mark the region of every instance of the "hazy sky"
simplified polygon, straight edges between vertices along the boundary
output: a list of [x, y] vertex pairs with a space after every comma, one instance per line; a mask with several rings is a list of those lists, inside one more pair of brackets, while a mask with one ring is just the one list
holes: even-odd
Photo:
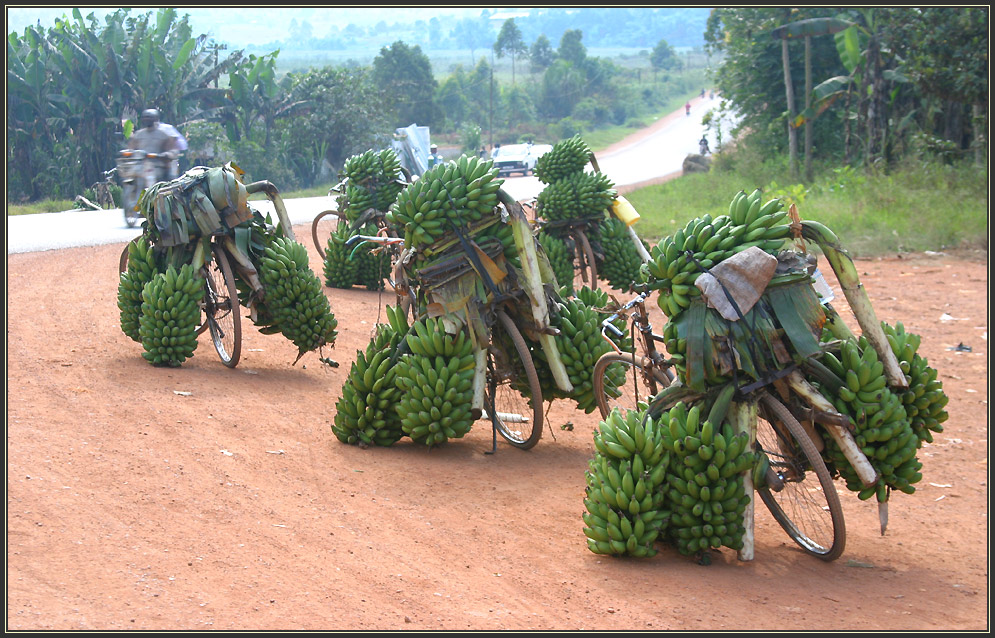
[[[466, 16], [477, 16], [485, 7], [440, 7], [418, 8], [391, 7], [244, 7], [232, 8], [210, 7], [176, 7], [179, 15], [190, 14], [191, 25], [196, 33], [206, 33], [220, 41], [242, 46], [251, 43], [263, 44], [270, 41], [286, 39], [291, 20], [307, 21], [311, 24], [314, 35], [319, 37], [328, 33], [327, 25], [345, 26], [350, 23], [370, 27], [382, 20], [388, 24], [430, 19], [443, 14]], [[37, 24], [40, 19], [42, 27], [52, 27], [56, 19], [62, 16], [72, 17], [72, 7], [16, 6], [7, 5], [6, 10], [7, 32], [22, 32], [26, 26]], [[93, 13], [100, 19], [115, 8], [79, 7], [84, 16]], [[142, 14], [156, 11], [156, 7], [133, 7], [132, 14]]]

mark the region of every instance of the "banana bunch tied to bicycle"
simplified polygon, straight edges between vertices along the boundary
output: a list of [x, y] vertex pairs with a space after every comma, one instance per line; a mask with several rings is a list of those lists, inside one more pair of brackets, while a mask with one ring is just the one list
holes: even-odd
[[337, 210], [342, 212], [347, 223], [341, 224], [328, 238], [324, 257], [323, 270], [326, 286], [347, 289], [359, 283], [372, 291], [384, 289], [384, 280], [391, 268], [389, 252], [376, 247], [347, 245], [346, 241], [354, 234], [377, 235], [379, 222], [405, 186], [400, 159], [391, 148], [379, 151], [370, 150], [348, 157], [343, 165], [343, 180], [337, 187], [341, 194], [336, 198]]
[[876, 496], [878, 502], [887, 502], [893, 489], [909, 494], [916, 492], [915, 484], [922, 479], [922, 464], [917, 457], [917, 451], [926, 442], [932, 442], [932, 432], [943, 432], [942, 424], [948, 416], [944, 408], [948, 400], [937, 377], [937, 372], [917, 352], [920, 339], [917, 335], [906, 333], [900, 322], [894, 327], [882, 322], [882, 327], [908, 383], [908, 389], [900, 390], [891, 388], [877, 353], [864, 336], [850, 338], [840, 343], [838, 352], [827, 351], [820, 360], [829, 374], [823, 373], [815, 384], [832, 402], [837, 411], [849, 417], [854, 425], [856, 443], [880, 477], [875, 484], [865, 487], [833, 438], [824, 435], [826, 463], [836, 469], [850, 491], [854, 491], [862, 501]]
[[599, 426], [594, 435], [595, 454], [588, 464], [584, 502], [585, 510], [582, 515], [588, 549], [597, 554], [649, 557], [656, 554], [654, 542], [665, 535], [672, 516], [663, 488], [671, 456], [664, 440], [664, 427], [660, 421], [643, 417], [641, 412], [615, 409]]
[[714, 218], [709, 214], [690, 220], [685, 227], [666, 237], [650, 251], [651, 259], [640, 268], [640, 282], [649, 284], [659, 291], [658, 304], [667, 317], [672, 319], [689, 307], [692, 299], [700, 296], [700, 291], [694, 285], [701, 272], [742, 251], [755, 246], [773, 255], [777, 254], [790, 234], [788, 214], [781, 199], [775, 198], [763, 203], [761, 189], [756, 189], [749, 195], [740, 190], [729, 204], [729, 213]]
[[265, 299], [257, 305], [258, 318], [255, 324], [262, 327], [261, 332], [268, 334], [279, 332], [298, 346], [298, 359], [307, 352], [318, 349], [325, 345], [334, 343], [337, 335], [337, 321], [322, 290], [321, 282], [308, 265], [309, 260], [306, 248], [300, 243], [285, 237], [277, 237], [272, 240], [258, 259], [258, 271], [265, 290]]
[[395, 407], [401, 397], [401, 390], [397, 384], [397, 347], [408, 331], [406, 316], [402, 310], [393, 306], [386, 306], [388, 322], [377, 325], [374, 336], [364, 351], [357, 351], [357, 356], [343, 385], [341, 394], [336, 404], [336, 412], [331, 429], [340, 441], [348, 444], [390, 446], [404, 436], [400, 416]]

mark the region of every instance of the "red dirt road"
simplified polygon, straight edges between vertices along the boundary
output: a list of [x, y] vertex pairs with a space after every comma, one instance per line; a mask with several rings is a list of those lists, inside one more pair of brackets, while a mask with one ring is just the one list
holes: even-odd
[[[829, 564], [806, 556], [759, 507], [754, 561], [742, 562], [725, 550], [708, 567], [696, 564], [662, 543], [653, 559], [609, 559], [587, 551], [581, 518], [584, 476], [598, 419], [563, 401], [553, 402], [543, 440], [528, 452], [500, 442], [492, 456], [490, 427], [479, 421], [467, 436], [431, 451], [404, 439], [390, 448], [362, 449], [339, 443], [329, 428], [348, 366], [367, 341], [391, 294], [324, 289], [339, 323], [338, 343], [324, 353], [342, 364], [334, 370], [310, 353], [293, 366], [297, 348], [281, 336], [264, 336], [244, 320], [243, 360], [233, 371], [221, 365], [206, 335], [192, 358], [179, 369], [152, 368], [118, 326], [116, 266], [121, 244], [7, 256], [7, 630], [793, 630], [984, 631], [988, 629], [988, 254], [912, 255], [856, 262], [879, 317], [923, 336], [920, 352], [930, 360], [950, 398], [947, 430], [919, 452], [924, 476], [915, 495], [893, 494], [887, 536], [879, 535], [876, 507], [841, 489], [849, 536], [843, 557]], [[310, 245], [312, 268], [320, 272], [319, 257]]]

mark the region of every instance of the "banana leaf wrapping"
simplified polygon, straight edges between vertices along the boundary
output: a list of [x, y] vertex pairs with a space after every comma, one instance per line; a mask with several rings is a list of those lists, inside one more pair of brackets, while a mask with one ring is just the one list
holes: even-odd
[[700, 297], [693, 300], [688, 308], [674, 319], [678, 339], [686, 340], [684, 359], [683, 382], [689, 388], [703, 392], [709, 387], [722, 384], [732, 379], [760, 381], [819, 352], [819, 337], [826, 319], [825, 311], [809, 280], [806, 276], [788, 284], [768, 286], [756, 304], [737, 321], [727, 321], [715, 310], [707, 307]]
[[242, 181], [243, 172], [236, 165], [229, 163], [224, 166], [212, 168], [196, 167], [175, 180], [157, 183], [144, 191], [139, 200], [140, 211], [149, 222], [148, 229], [153, 235], [155, 243], [164, 247], [176, 246], [191, 243], [199, 238], [227, 232], [252, 218], [252, 212], [248, 206], [246, 188]]

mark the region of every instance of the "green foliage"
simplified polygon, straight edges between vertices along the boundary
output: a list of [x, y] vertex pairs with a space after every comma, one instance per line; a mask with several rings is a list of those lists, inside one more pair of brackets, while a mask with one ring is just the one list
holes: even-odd
[[654, 69], [661, 70], [668, 70], [676, 68], [680, 66], [680, 61], [677, 57], [673, 49], [665, 40], [661, 39], [654, 48], [650, 56], [651, 63]]
[[[833, 229], [852, 256], [864, 258], [904, 252], [938, 251], [955, 248], [987, 248], [988, 224], [987, 171], [962, 162], [956, 165], [910, 163], [898, 166], [888, 174], [843, 168], [822, 170], [812, 185], [792, 184], [784, 163], [768, 163], [755, 169], [748, 157], [730, 162], [733, 169], [690, 174], [675, 180], [637, 190], [625, 196], [642, 216], [635, 228], [640, 237], [653, 244], [682, 227], [691, 219], [709, 213], [714, 216], [727, 213], [729, 200], [739, 189], [749, 192], [759, 187], [763, 189], [765, 199], [781, 196], [795, 198], [801, 218], [816, 220]], [[752, 167], [741, 173], [735, 167]]]
[[388, 95], [405, 97], [394, 101], [394, 127], [401, 127], [416, 123], [425, 126], [432, 126], [436, 121], [433, 98], [438, 83], [433, 75], [430, 61], [418, 45], [411, 46], [401, 41], [397, 41], [388, 47], [383, 47], [373, 62], [373, 77], [376, 84]]

